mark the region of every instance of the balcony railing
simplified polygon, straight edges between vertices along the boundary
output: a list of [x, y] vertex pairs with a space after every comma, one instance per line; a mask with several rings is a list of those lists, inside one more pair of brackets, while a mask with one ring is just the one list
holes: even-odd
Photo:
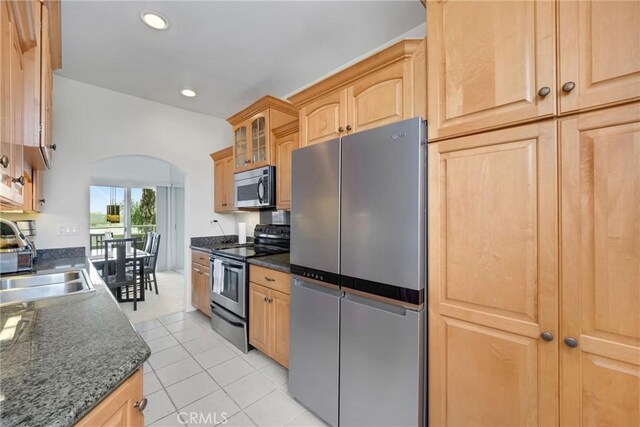
[[[125, 227], [122, 225], [101, 225], [99, 226], [94, 226], [90, 227], [90, 245], [91, 249], [100, 249], [104, 247], [104, 243], [103, 242], [105, 233], [109, 232], [113, 233], [113, 238], [116, 239], [125, 238]], [[139, 238], [138, 245], [138, 249], [142, 249], [144, 245], [145, 232], [156, 232], [156, 225], [145, 224], [147, 225], [132, 225], [131, 230], [131, 238]]]

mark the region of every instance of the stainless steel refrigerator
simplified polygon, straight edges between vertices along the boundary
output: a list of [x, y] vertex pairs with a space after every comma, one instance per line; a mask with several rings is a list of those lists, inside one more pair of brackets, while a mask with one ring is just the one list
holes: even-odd
[[417, 426], [425, 423], [425, 308], [426, 257], [426, 124], [420, 117], [411, 119], [297, 150], [292, 153], [292, 173], [291, 261], [292, 267], [289, 386], [292, 395], [325, 421], [334, 426]]

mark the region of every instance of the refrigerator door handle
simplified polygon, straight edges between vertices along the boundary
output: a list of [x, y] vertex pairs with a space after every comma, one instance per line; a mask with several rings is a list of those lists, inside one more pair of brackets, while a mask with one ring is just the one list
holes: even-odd
[[394, 315], [403, 316], [407, 315], [407, 309], [403, 307], [371, 299], [357, 295], [347, 292], [345, 295], [345, 299], [361, 305], [384, 311]]
[[294, 277], [292, 279], [294, 287], [295, 286], [307, 289], [316, 292], [336, 297], [342, 297], [344, 293], [338, 289], [334, 289], [323, 285], [311, 283], [306, 279], [301, 280], [300, 278]]

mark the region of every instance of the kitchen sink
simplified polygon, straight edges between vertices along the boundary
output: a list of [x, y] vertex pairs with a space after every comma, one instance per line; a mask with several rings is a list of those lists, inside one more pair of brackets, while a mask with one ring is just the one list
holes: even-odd
[[2, 278], [0, 278], [0, 306], [12, 303], [23, 302], [45, 299], [63, 296], [73, 295], [85, 292], [91, 292], [95, 290], [92, 285], [85, 270], [73, 270], [71, 271], [59, 272], [43, 274], [19, 275]]

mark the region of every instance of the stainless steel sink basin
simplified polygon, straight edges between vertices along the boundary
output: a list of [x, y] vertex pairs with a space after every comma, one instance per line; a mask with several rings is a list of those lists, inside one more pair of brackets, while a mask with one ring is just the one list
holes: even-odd
[[71, 271], [59, 272], [44, 274], [20, 275], [0, 278], [0, 306], [11, 303], [31, 301], [94, 291], [94, 289], [85, 270], [73, 270]]

